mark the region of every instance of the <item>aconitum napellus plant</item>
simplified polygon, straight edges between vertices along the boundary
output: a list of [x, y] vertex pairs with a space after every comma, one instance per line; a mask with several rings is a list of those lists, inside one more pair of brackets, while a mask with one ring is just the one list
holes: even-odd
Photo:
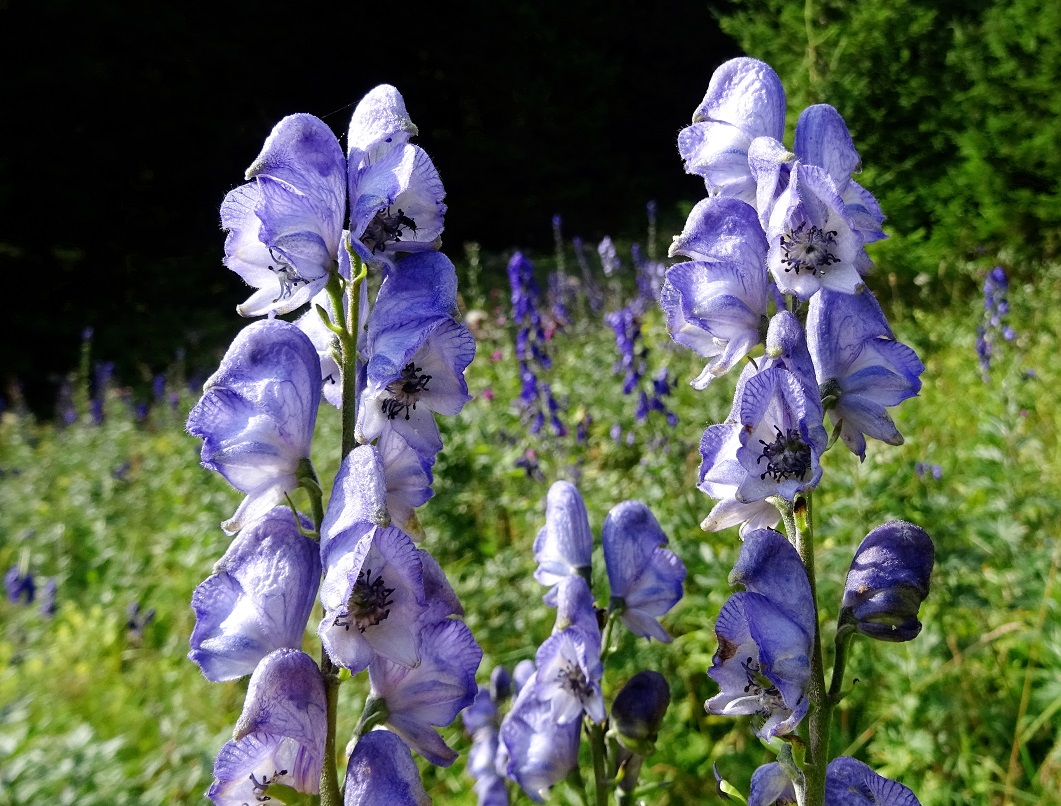
[[688, 258], [669, 269], [659, 298], [672, 338], [707, 361], [691, 385], [700, 390], [732, 371], [740, 376], [726, 421], [707, 427], [700, 444], [699, 488], [716, 502], [701, 526], [711, 532], [738, 526], [743, 545], [729, 581], [744, 587], [725, 603], [714, 627], [719, 646], [708, 674], [721, 690], [704, 704], [711, 714], [752, 717], [752, 731], [778, 755], [751, 776], [748, 804], [796, 803], [803, 806], [873, 803], [909, 806], [918, 802], [910, 788], [881, 777], [856, 759], [828, 757], [832, 711], [842, 698], [846, 657], [855, 634], [900, 643], [920, 633], [919, 606], [927, 595], [934, 558], [933, 542], [919, 526], [897, 520], [872, 529], [854, 553], [833, 635], [832, 674], [827, 676], [815, 581], [814, 491], [823, 481], [822, 454], [841, 444], [861, 461], [874, 441], [898, 446], [903, 440], [889, 410], [919, 393], [924, 366], [912, 349], [898, 341], [865, 280], [873, 266], [866, 247], [883, 237], [883, 215], [875, 198], [852, 178], [862, 164], [840, 112], [825, 103], [806, 108], [797, 119], [792, 147], [784, 144], [786, 99], [780, 78], [768, 64], [739, 57], [718, 67], [690, 125], [679, 134], [678, 147], [687, 172], [703, 178], [708, 195], [693, 208], [669, 254]]
[[[476, 352], [474, 339], [458, 318], [455, 266], [440, 251], [445, 189], [428, 155], [410, 140], [417, 133], [399, 91], [383, 84], [364, 96], [352, 115], [345, 150], [325, 122], [309, 114], [288, 115], [275, 126], [241, 184], [224, 198], [225, 264], [254, 288], [237, 312], [256, 319], [238, 334], [189, 415], [187, 431], [202, 439], [202, 465], [219, 473], [244, 497], [222, 526], [233, 542], [191, 598], [196, 619], [189, 656], [211, 682], [250, 677], [245, 704], [231, 741], [220, 748], [208, 797], [216, 804], [230, 806], [314, 795], [326, 806], [428, 802], [412, 754], [446, 767], [457, 757], [438, 732], [474, 699], [482, 651], [461, 619], [463, 609], [438, 562], [417, 543], [425, 536], [415, 512], [432, 495], [432, 468], [443, 443], [434, 416], [457, 414], [470, 398], [463, 374]], [[326, 502], [311, 459], [318, 407], [329, 404], [341, 409], [341, 465]], [[370, 692], [361, 717], [345, 725], [337, 713], [340, 680], [364, 673]], [[305, 651], [307, 626], [318, 601], [322, 607], [315, 658]], [[379, 291], [369, 302], [370, 272]], [[277, 317], [304, 311], [295, 323]]]

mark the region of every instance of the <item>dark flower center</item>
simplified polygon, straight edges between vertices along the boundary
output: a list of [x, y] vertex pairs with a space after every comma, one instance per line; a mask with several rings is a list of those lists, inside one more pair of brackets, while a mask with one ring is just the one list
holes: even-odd
[[287, 775], [288, 771], [284, 770], [277, 771], [274, 769], [271, 781], [269, 776], [263, 774], [260, 781], [256, 777], [253, 771], [249, 777], [252, 782], [256, 802], [266, 802], [273, 799], [266, 794], [269, 785], [274, 782], [279, 777]]
[[591, 693], [591, 687], [588, 680], [583, 671], [577, 664], [568, 661], [563, 663], [557, 673], [557, 680], [561, 688], [570, 692], [576, 697], [582, 700], [587, 699]]
[[422, 367], [416, 366], [414, 362], [409, 362], [403, 369], [400, 377], [386, 386], [386, 390], [392, 395], [382, 402], [382, 410], [389, 419], [394, 419], [404, 411], [406, 420], [410, 419], [410, 411], [415, 408], [418, 400], [422, 392], [428, 391], [427, 384], [431, 381], [432, 375], [422, 374]]
[[748, 683], [744, 688], [745, 693], [759, 698], [762, 705], [762, 712], [767, 713], [785, 707], [783, 699], [777, 687], [762, 673], [760, 664], [752, 657], [748, 657], [741, 665], [745, 671]]
[[401, 239], [403, 227], [415, 233], [417, 229], [415, 221], [404, 214], [403, 210], [399, 208], [396, 214], [391, 214], [389, 207], [377, 212], [367, 225], [361, 240], [373, 253], [377, 251], [384, 252], [388, 242], [399, 243]]
[[794, 270], [798, 275], [802, 269], [816, 275], [824, 268], [840, 261], [835, 252], [837, 246], [836, 239], [837, 234], [836, 230], [826, 231], [814, 225], [807, 229], [804, 221], [796, 229], [782, 234], [780, 244], [784, 255], [781, 260], [786, 272]]
[[362, 634], [369, 627], [378, 625], [388, 617], [393, 603], [391, 596], [395, 589], [386, 587], [382, 575], [372, 579], [372, 569], [363, 569], [359, 574], [349, 598], [345, 612], [340, 612], [334, 625], [344, 627], [348, 632], [352, 625]]
[[280, 293], [273, 301], [274, 303], [291, 297], [298, 288], [308, 283], [289, 262], [277, 253], [274, 249], [270, 248], [269, 252], [274, 264], [266, 267], [277, 276], [280, 287]]
[[757, 460], [757, 465], [765, 459], [767, 463], [766, 471], [759, 476], [763, 481], [769, 475], [775, 482], [788, 478], [802, 479], [811, 466], [812, 457], [810, 446], [803, 441], [798, 429], [789, 429], [784, 433], [775, 425], [776, 437], [770, 444], [760, 438], [759, 442], [765, 447]]

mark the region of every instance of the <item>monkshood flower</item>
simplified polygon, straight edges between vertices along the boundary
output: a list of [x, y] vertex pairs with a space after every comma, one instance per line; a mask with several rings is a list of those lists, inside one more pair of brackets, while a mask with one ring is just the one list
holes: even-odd
[[364, 670], [378, 654], [410, 669], [420, 662], [418, 640], [420, 619], [428, 609], [424, 585], [423, 561], [411, 539], [397, 528], [362, 524], [348, 529], [332, 537], [324, 557], [325, 577], [320, 590], [320, 599], [325, 613], [317, 631], [332, 661], [354, 673]]
[[647, 347], [641, 341], [641, 318], [633, 303], [617, 311], [606, 314], [605, 322], [613, 331], [620, 356], [613, 367], [613, 375], [623, 373], [622, 393], [627, 396], [636, 389], [646, 370]]
[[617, 250], [612, 240], [609, 236], [605, 236], [599, 244], [597, 249], [605, 276], [609, 277], [621, 268], [621, 264], [619, 260]]
[[653, 670], [643, 670], [632, 676], [616, 695], [611, 708], [611, 730], [622, 745], [631, 750], [647, 750], [646, 746], [654, 743], [671, 698], [669, 684], [663, 675]]
[[729, 423], [709, 426], [702, 437], [700, 451], [703, 459], [700, 470], [699, 488], [712, 497], [727, 498], [731, 492], [737, 503], [756, 503], [776, 494], [791, 502], [797, 493], [816, 486], [822, 474], [819, 458], [827, 443], [827, 435], [823, 426], [820, 400], [808, 395], [805, 383], [794, 373], [781, 367], [774, 367], [748, 375], [739, 385]]
[[858, 547], [847, 576], [839, 621], [841, 625], [852, 624], [860, 632], [876, 639], [896, 642], [910, 640], [918, 635], [922, 626], [918, 618], [919, 606], [928, 594], [930, 577], [934, 562], [934, 546], [928, 534], [918, 526], [904, 521], [892, 521], [872, 529]]
[[722, 689], [704, 705], [710, 713], [731, 716], [756, 714], [765, 720], [755, 732], [765, 740], [794, 731], [810, 706], [806, 691], [810, 676], [810, 652], [815, 629], [813, 600], [805, 569], [795, 549], [783, 535], [767, 528], [747, 533], [737, 562], [730, 576], [731, 583], [745, 585], [745, 591], [734, 594], [722, 608], [715, 626], [719, 646], [708, 674]]
[[324, 759], [327, 729], [326, 697], [318, 666], [309, 656], [295, 649], [279, 649], [264, 658], [251, 677], [242, 714], [237, 722], [232, 741], [227, 742], [216, 759], [213, 772], [215, 780], [206, 795], [218, 806], [240, 806], [270, 799], [269, 787], [277, 783], [304, 793], [317, 793]]
[[561, 725], [553, 717], [551, 703], [538, 698], [537, 674], [525, 682], [512, 708], [503, 721], [500, 730], [501, 752], [507, 754], [506, 775], [520, 785], [528, 796], [535, 802], [544, 802], [549, 788], [562, 779], [577, 765], [581, 723], [577, 718]]
[[225, 265], [258, 290], [236, 309], [244, 316], [291, 312], [305, 303], [324, 287], [330, 275], [336, 271], [346, 205], [346, 162], [332, 129], [313, 115], [299, 114], [286, 117], [276, 125], [245, 177], [250, 181], [227, 194], [221, 206], [222, 228], [228, 231], [225, 246]]
[[635, 280], [638, 291], [634, 304], [639, 313], [652, 304], [659, 296], [660, 289], [664, 280], [667, 267], [662, 262], [646, 258], [642, 252], [640, 245], [636, 243], [631, 246], [631, 256], [636, 272]]
[[921, 387], [920, 376], [926, 368], [912, 349], [896, 340], [877, 301], [867, 289], [853, 295], [823, 289], [811, 299], [807, 320], [807, 338], [817, 378], [830, 420], [840, 428], [840, 437], [852, 452], [864, 460], [867, 436], [892, 445], [902, 444], [903, 439], [886, 409], [918, 394]]
[[312, 343], [294, 324], [274, 319], [255, 322], [243, 329], [232, 342], [217, 371], [205, 382], [203, 395], [190, 412], [186, 427], [189, 433], [204, 440], [201, 456], [203, 467], [219, 472], [233, 487], [247, 494], [231, 519], [221, 525], [231, 534], [284, 500], [284, 496], [297, 488], [310, 455], [310, 446], [321, 395], [320, 364]]
[[538, 700], [549, 704], [552, 718], [560, 725], [579, 721], [583, 712], [599, 724], [606, 718], [601, 687], [603, 668], [600, 658], [601, 640], [599, 629], [590, 632], [573, 626], [554, 633], [540, 646], [535, 658], [537, 668], [536, 687]]
[[27, 605], [32, 603], [35, 597], [36, 586], [33, 575], [22, 570], [19, 565], [15, 564], [8, 569], [4, 576], [4, 582], [7, 599], [13, 603], [22, 602]]
[[586, 578], [576, 575], [563, 576], [559, 581], [543, 599], [546, 604], [557, 609], [553, 632], [557, 633], [574, 625], [590, 636], [594, 636], [600, 644], [600, 629], [598, 619], [598, 610], [591, 590]]
[[413, 749], [435, 766], [450, 766], [458, 754], [446, 745], [434, 728], [448, 726], [460, 711], [471, 704], [477, 691], [475, 675], [482, 657], [482, 650], [473, 638], [471, 631], [462, 621], [444, 619], [424, 627], [419, 636], [420, 663], [411, 669], [378, 656], [369, 666], [370, 694], [365, 708], [386, 713], [384, 724], [400, 736]]
[[556, 481], [550, 488], [546, 497], [546, 523], [537, 534], [533, 548], [538, 567], [533, 575], [540, 584], [553, 587], [568, 575], [581, 576], [588, 579], [590, 574], [593, 539], [584, 502], [576, 487], [568, 481]]
[[415, 509], [428, 501], [433, 495], [432, 485], [433, 481], [432, 463], [411, 449], [407, 441], [394, 429], [387, 429], [380, 437], [376, 445], [382, 460], [386, 489], [387, 506], [392, 522], [416, 540], [423, 535], [415, 516]]
[[426, 153], [407, 140], [418, 132], [407, 112], [403, 98], [392, 85], [380, 85], [368, 93], [355, 108], [348, 134], [350, 221], [350, 245], [364, 261], [392, 264], [392, 253], [438, 250], [446, 207], [443, 201], [445, 192], [436, 168]]
[[681, 598], [686, 571], [683, 563], [674, 553], [663, 547], [668, 541], [652, 512], [640, 501], [631, 500], [622, 502], [611, 509], [605, 519], [602, 538], [605, 561], [611, 594], [610, 608], [618, 612], [623, 623], [636, 635], [669, 643], [672, 639], [657, 619], [668, 612]]
[[793, 294], [803, 300], [810, 299], [821, 287], [852, 294], [863, 288], [862, 277], [872, 266], [860, 236], [847, 212], [832, 180], [824, 169], [798, 163], [792, 170], [789, 185], [780, 195], [773, 209], [766, 232], [769, 245], [767, 264], [779, 289], [787, 294]]
[[990, 363], [995, 350], [996, 335], [1000, 332], [1005, 340], [1012, 340], [1016, 335], [1010, 326], [1004, 323], [1009, 310], [1007, 297], [1008, 281], [1004, 268], [997, 266], [986, 276], [983, 287], [984, 299], [984, 313], [983, 322], [977, 329], [976, 347], [979, 359], [982, 377], [985, 383], [989, 380]]
[[[475, 340], [466, 327], [449, 314], [450, 297], [447, 280], [454, 274], [452, 263], [441, 253], [410, 256], [399, 262], [380, 290], [369, 322], [366, 341], [367, 365], [367, 383], [359, 404], [356, 429], [359, 442], [367, 443], [381, 436], [385, 429], [393, 429], [423, 458], [432, 461], [442, 446], [434, 413], [457, 414], [470, 399], [463, 373], [475, 354]], [[436, 289], [421, 284], [440, 279], [444, 284]]]
[[332, 491], [320, 528], [320, 555], [326, 559], [330, 556], [332, 543], [339, 535], [353, 531], [362, 534], [371, 530], [372, 525], [389, 526], [390, 522], [382, 458], [378, 449], [370, 445], [358, 445], [343, 459], [333, 482]]
[[685, 163], [686, 172], [703, 177], [709, 194], [736, 197], [750, 204], [755, 204], [756, 184], [749, 168], [749, 148], [756, 137], [768, 137], [780, 142], [784, 134], [785, 94], [780, 80], [772, 68], [758, 60], [742, 57], [725, 62], [713, 74], [704, 98], [693, 114], [693, 123], [678, 134], [678, 149]]
[[424, 789], [419, 771], [408, 748], [398, 736], [388, 730], [372, 730], [360, 738], [349, 758], [344, 786], [344, 806], [375, 806], [380, 803], [389, 806], [429, 806], [431, 800]]
[[[321, 562], [317, 543], [300, 532], [293, 513], [286, 507], [276, 507], [242, 530], [216, 565], [213, 574], [195, 589], [191, 603], [196, 615], [196, 624], [191, 637], [189, 657], [210, 681], [219, 682], [235, 679], [252, 673], [263, 657], [280, 648], [300, 648], [310, 613], [315, 602], [321, 574]], [[303, 529], [312, 529], [312, 524], [304, 516], [300, 519]]]
[[660, 296], [660, 304], [667, 316], [668, 329], [674, 341], [711, 360], [691, 385], [702, 390], [715, 378], [724, 374], [763, 340], [766, 319], [768, 275], [766, 269], [767, 242], [753, 209], [737, 199], [714, 197], [699, 202], [690, 215], [682, 234], [676, 237], [669, 254], [690, 256], [694, 259], [669, 268]]

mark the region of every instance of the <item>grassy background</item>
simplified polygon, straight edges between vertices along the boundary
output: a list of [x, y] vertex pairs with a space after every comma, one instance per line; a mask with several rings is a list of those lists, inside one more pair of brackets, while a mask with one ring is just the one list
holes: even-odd
[[[926, 804], [1061, 803], [1061, 582], [1056, 580], [1061, 544], [1058, 540], [1061, 412], [1050, 395], [1060, 385], [1061, 265], [1038, 266], [1035, 281], [1010, 288], [1011, 322], [1019, 337], [1001, 345], [987, 383], [981, 377], [973, 340], [983, 312], [975, 277], [986, 265], [926, 283], [922, 295], [889, 300], [894, 328], [926, 361], [923, 395], [896, 410], [907, 443], [896, 448], [873, 443], [864, 464], [839, 448], [825, 455], [826, 475], [815, 499], [824, 631], [830, 633], [851, 552], [870, 527], [894, 517], [918, 522], [933, 536], [938, 553], [930, 597], [922, 608], [923, 632], [913, 643], [891, 645], [856, 640], [848, 675], [860, 681], [838, 711], [833, 751], [862, 758], [883, 774], [905, 782]], [[198, 441], [182, 433], [183, 418], [194, 399], [176, 370], [168, 380], [176, 405], [158, 404], [139, 422], [120, 387], [108, 391], [103, 425], [92, 424], [82, 392], [80, 422], [60, 429], [8, 410], [0, 422], [0, 569], [24, 561], [36, 575], [58, 580], [57, 613], [47, 619], [33, 606], [0, 601], [0, 804], [199, 803], [210, 781], [212, 762], [240, 711], [246, 682], [211, 685], [185, 657], [193, 624], [189, 596], [228, 544], [218, 525], [240, 500], [221, 478], [198, 467]], [[713, 503], [695, 489], [698, 437], [728, 411], [732, 378], [698, 394], [685, 384], [700, 368], [695, 356], [671, 347], [656, 309], [644, 316], [650, 374], [665, 365], [680, 379], [671, 402], [681, 421], [672, 429], [654, 412], [641, 427], [634, 424], [634, 400], [620, 395], [612, 333], [582, 306], [550, 345], [555, 364], [549, 375], [572, 436], [528, 435], [511, 403], [520, 391], [506, 297], [490, 271], [464, 280], [464, 289], [482, 289], [466, 303], [489, 313], [478, 333], [479, 352], [467, 375], [474, 399], [459, 416], [441, 422], [446, 447], [436, 466], [436, 497], [421, 511], [429, 548], [441, 562], [465, 604], [468, 623], [487, 653], [479, 675], [531, 656], [552, 625], [533, 573], [532, 542], [545, 517], [542, 500], [550, 482], [564, 477], [580, 485], [597, 536], [606, 511], [621, 499], [640, 498], [651, 507], [689, 570], [685, 597], [664, 622], [676, 640], [669, 647], [624, 636], [606, 678], [606, 697], [641, 667], [660, 669], [671, 681], [673, 698], [657, 753], [645, 767], [646, 801], [661, 804], [714, 802], [712, 765], [743, 789], [754, 767], [768, 759], [743, 721], [707, 716], [701, 704], [717, 690], [706, 675], [715, 647], [713, 620], [731, 591], [725, 580], [740, 548], [735, 531], [704, 535], [697, 526]], [[462, 756], [450, 770], [426, 770], [425, 778], [436, 803], [474, 803]], [[330, 480], [339, 460], [338, 417], [325, 405], [314, 450], [320, 478]], [[341, 691], [340, 737], [355, 723], [364, 686], [356, 679]], [[126, 609], [134, 601], [158, 612], [141, 637], [126, 627]], [[586, 444], [574, 440], [574, 425], [587, 412], [594, 421]], [[515, 463], [533, 449], [542, 475], [533, 477]], [[608, 436], [614, 422], [637, 435], [632, 446]], [[458, 725], [443, 732], [462, 753], [469, 746]], [[941, 479], [915, 473], [918, 461], [941, 465]], [[598, 597], [606, 596], [600, 549], [594, 561]], [[570, 793], [558, 786], [556, 802], [571, 802]]]

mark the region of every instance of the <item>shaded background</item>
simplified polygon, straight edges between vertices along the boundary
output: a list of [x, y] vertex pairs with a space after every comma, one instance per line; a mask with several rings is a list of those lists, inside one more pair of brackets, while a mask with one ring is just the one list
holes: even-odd
[[213, 351], [245, 323], [232, 310], [249, 293], [239, 277], [224, 268], [217, 208], [225, 193], [238, 184], [276, 120], [295, 111], [317, 114], [343, 137], [354, 105], [375, 84], [397, 85], [446, 184], [449, 210], [443, 248], [457, 261], [469, 239], [495, 251], [517, 246], [551, 252], [551, 215], [562, 214], [567, 236], [644, 231], [646, 201], [656, 199], [664, 212], [703, 193], [701, 181], [683, 174], [674, 141], [702, 97], [713, 68], [740, 50], [720, 32], [705, 2], [669, 2], [666, 13], [647, 15], [641, 0], [593, 0], [502, 3], [490, 0], [428, 6], [279, 1], [187, 3], [16, 1], [0, 5], [0, 54], [6, 146], [0, 152], [0, 267], [12, 303], [4, 317], [0, 369], [6, 387], [17, 377], [34, 410], [50, 415], [59, 381], [77, 362], [83, 328], [94, 327], [93, 358], [115, 361], [119, 378], [143, 384], [187, 347], [190, 362], [214, 363]]

